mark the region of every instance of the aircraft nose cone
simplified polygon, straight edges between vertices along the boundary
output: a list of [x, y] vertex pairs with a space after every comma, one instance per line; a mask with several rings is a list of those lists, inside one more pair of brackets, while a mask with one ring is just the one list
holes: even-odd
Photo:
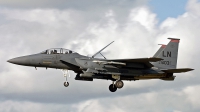
[[27, 58], [23, 57], [17, 57], [19, 58], [15, 58], [8, 60], [7, 61], [7, 62], [20, 65], [26, 65], [27, 63]]
[[6, 62], [13, 63], [13, 59], [8, 59], [10, 60], [6, 60], [8, 61]]
[[14, 59], [9, 59], [7, 62], [16, 64], [20, 62], [21, 61], [17, 58], [12, 58]]
[[22, 62], [23, 61], [19, 58], [14, 58], [7, 61], [7, 62], [15, 64], [18, 64]]

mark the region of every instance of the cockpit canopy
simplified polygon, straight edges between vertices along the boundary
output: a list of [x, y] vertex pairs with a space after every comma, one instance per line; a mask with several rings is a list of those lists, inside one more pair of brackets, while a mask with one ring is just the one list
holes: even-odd
[[77, 53], [75, 52], [67, 49], [61, 48], [51, 48], [53, 49], [49, 49], [42, 52], [39, 54], [68, 54]]

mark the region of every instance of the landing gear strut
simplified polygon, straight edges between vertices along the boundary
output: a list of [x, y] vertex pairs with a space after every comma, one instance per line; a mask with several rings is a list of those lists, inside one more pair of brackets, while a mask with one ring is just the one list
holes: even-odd
[[121, 89], [124, 85], [123, 81], [119, 80], [118, 79], [115, 83], [115, 85], [113, 80], [113, 85], [112, 83], [109, 87], [109, 90], [112, 92], [114, 92], [118, 89], [116, 88]]
[[67, 70], [62, 70], [63, 73], [65, 78], [66, 78], [66, 81], [64, 82], [64, 86], [67, 87], [69, 86], [69, 82], [67, 82], [67, 75], [70, 77], [69, 71]]

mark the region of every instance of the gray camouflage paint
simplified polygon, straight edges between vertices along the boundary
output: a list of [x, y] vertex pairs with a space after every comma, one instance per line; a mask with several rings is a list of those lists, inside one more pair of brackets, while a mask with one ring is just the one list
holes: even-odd
[[[105, 79], [114, 81], [119, 80], [134, 80], [151, 79], [174, 80], [175, 76], [174, 77], [173, 73], [177, 73], [190, 71], [194, 69], [179, 69], [178, 72], [176, 68], [178, 53], [178, 49], [179, 39], [171, 39], [170, 37], [171, 41], [165, 46], [161, 46], [154, 56], [164, 59], [159, 61], [153, 62], [148, 61], [142, 62], [133, 62], [128, 59], [127, 60], [125, 59], [114, 61], [104, 59], [100, 59], [91, 57], [87, 57], [79, 54], [70, 50], [65, 53], [64, 54], [63, 48], [57, 49], [55, 53], [54, 51], [56, 50], [47, 50], [44, 52], [37, 54], [25, 56], [20, 57], [8, 60], [8, 62], [20, 65], [27, 66], [40, 67], [60, 69], [64, 69], [71, 70], [77, 73], [76, 80], [93, 81], [93, 79]], [[57, 50], [61, 52], [57, 54]], [[135, 59], [135, 60], [139, 60], [140, 59]], [[141, 58], [140, 61], [143, 60]], [[164, 69], [165, 71], [161, 70]]]

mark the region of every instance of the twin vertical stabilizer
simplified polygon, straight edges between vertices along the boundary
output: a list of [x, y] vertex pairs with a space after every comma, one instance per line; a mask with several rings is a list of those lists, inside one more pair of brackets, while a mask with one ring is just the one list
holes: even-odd
[[180, 39], [171, 38], [167, 38], [171, 40], [170, 41], [167, 45], [162, 45], [155, 55], [153, 56], [155, 57], [160, 58], [164, 59], [162, 60], [157, 62], [151, 63], [156, 67], [157, 67], [161, 69], [175, 69], [177, 65], [178, 50], [179, 44]]

